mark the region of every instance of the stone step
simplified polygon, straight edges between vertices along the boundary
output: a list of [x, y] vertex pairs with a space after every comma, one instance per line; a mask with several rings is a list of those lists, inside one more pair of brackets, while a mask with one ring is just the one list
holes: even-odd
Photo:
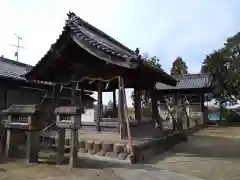
[[[108, 141], [87, 140], [86, 140], [79, 140], [78, 145], [79, 152], [82, 153], [93, 155], [108, 157], [115, 159], [123, 160], [127, 160], [129, 155], [128, 148], [127, 150], [127, 145], [122, 143], [115, 143]], [[42, 142], [40, 146], [41, 146], [41, 149], [50, 149], [54, 151], [56, 151], [57, 147], [56, 141], [54, 138], [50, 138], [46, 141], [50, 143], [46, 143]], [[66, 139], [65, 142], [65, 152], [69, 152], [70, 150], [70, 139]]]

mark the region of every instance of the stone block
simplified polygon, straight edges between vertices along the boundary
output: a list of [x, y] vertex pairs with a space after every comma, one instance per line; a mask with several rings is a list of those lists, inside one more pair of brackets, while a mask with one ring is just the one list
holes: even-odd
[[93, 140], [87, 140], [85, 143], [87, 151], [89, 151], [87, 152], [92, 154], [93, 150], [93, 142], [94, 144]]
[[101, 151], [102, 147], [102, 143], [99, 141], [94, 141], [93, 147], [94, 153], [97, 153]]
[[125, 146], [126, 145], [117, 143], [113, 145], [115, 146], [114, 147], [113, 152], [116, 154], [127, 152], [125, 150]]
[[112, 142], [103, 142], [102, 145], [102, 150], [105, 152], [113, 152], [113, 146], [114, 146]]
[[78, 147], [78, 148], [82, 148], [85, 149], [85, 141], [83, 140], [79, 140]]
[[70, 139], [65, 139], [65, 145], [69, 146], [71, 141]]

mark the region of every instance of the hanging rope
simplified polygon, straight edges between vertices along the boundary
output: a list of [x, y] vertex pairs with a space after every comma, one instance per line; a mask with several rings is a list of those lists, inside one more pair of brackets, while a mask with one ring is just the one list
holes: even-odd
[[115, 76], [111, 78], [107, 79], [99, 78], [101, 77], [97, 78], [94, 78], [87, 76], [80, 78], [80, 80], [75, 81], [71, 81], [67, 83], [62, 84], [62, 86], [66, 86], [72, 84], [72, 83], [76, 83], [76, 90], [82, 90], [80, 89], [79, 88], [79, 83], [80, 83], [86, 80], [89, 80], [89, 84], [91, 84], [95, 81], [107, 82], [105, 83], [107, 83], [105, 89], [108, 89], [108, 87], [111, 81], [118, 79], [119, 79], [119, 76]]

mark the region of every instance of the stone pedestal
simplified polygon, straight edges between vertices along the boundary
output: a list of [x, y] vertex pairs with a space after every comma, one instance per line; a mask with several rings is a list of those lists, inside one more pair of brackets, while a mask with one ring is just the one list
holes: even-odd
[[58, 129], [57, 144], [57, 164], [61, 164], [62, 163], [64, 159], [65, 145], [65, 129]]
[[27, 163], [37, 163], [38, 161], [39, 144], [40, 142], [39, 140], [39, 136], [38, 132], [34, 131], [31, 131], [27, 132], [27, 151], [26, 149], [27, 157]]
[[15, 157], [17, 156], [19, 151], [18, 149], [19, 143], [20, 145], [19, 136], [19, 132], [18, 134], [15, 130], [11, 129], [7, 129], [6, 144], [6, 148], [5, 153], [6, 157]]
[[69, 162], [70, 168], [72, 168], [76, 167], [77, 155], [78, 149], [77, 151], [78, 145], [78, 130], [71, 130], [71, 141], [70, 154], [70, 158]]

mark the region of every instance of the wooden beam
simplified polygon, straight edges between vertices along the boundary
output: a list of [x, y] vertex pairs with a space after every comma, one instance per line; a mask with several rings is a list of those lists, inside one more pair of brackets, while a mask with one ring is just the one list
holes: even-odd
[[200, 104], [201, 118], [201, 124], [204, 124], [206, 115], [205, 116], [206, 111], [205, 113], [204, 103], [205, 97], [204, 99], [204, 94], [201, 94], [200, 97]]
[[135, 118], [138, 123], [140, 123], [142, 120], [141, 105], [141, 90], [136, 88], [134, 88], [134, 99], [135, 103], [134, 101], [135, 114]]
[[98, 99], [97, 108], [97, 113], [96, 126], [96, 130], [100, 132], [101, 130], [100, 122], [102, 121], [102, 90], [103, 88], [102, 83], [100, 80], [98, 83], [98, 97], [97, 101]]
[[115, 118], [117, 115], [117, 110], [116, 97], [116, 90], [113, 90], [113, 110]]
[[77, 95], [76, 91], [77, 93], [76, 88], [76, 83], [72, 83], [72, 89], [71, 93], [72, 91], [71, 103], [72, 105], [76, 105], [77, 103], [77, 96], [75, 95]]

